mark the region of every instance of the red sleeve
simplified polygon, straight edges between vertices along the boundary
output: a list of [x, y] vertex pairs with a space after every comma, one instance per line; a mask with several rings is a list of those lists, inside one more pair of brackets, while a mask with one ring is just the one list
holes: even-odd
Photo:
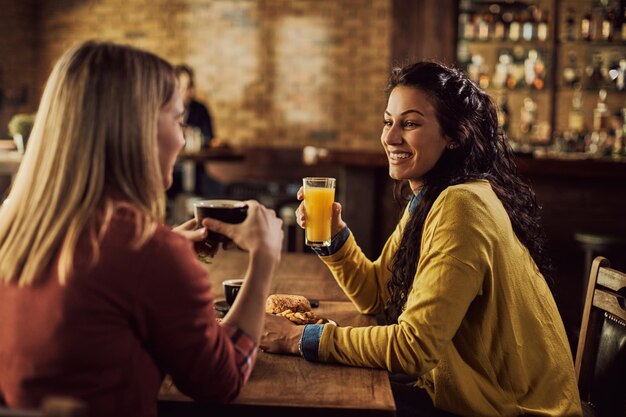
[[142, 251], [146, 267], [141, 273], [136, 315], [141, 332], [145, 338], [148, 348], [162, 372], [169, 374], [180, 391], [198, 401], [219, 402], [228, 402], [236, 397], [249, 376], [254, 364], [256, 348], [254, 341], [238, 329], [217, 324], [214, 307], [214, 299], [206, 270], [197, 259], [190, 242], [168, 230], [160, 229]]

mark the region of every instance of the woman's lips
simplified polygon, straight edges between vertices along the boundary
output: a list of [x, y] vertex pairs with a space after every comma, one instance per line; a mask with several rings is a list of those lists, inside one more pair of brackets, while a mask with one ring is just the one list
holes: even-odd
[[402, 152], [399, 151], [395, 152], [389, 152], [388, 155], [388, 159], [393, 163], [399, 163], [407, 160], [411, 158], [412, 157], [412, 153], [406, 152]]

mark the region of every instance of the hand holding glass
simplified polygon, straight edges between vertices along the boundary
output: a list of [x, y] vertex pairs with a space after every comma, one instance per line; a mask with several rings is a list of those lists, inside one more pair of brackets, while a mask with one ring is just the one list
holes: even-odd
[[312, 177], [303, 178], [304, 200], [304, 208], [306, 213], [305, 242], [307, 246], [322, 247], [330, 246], [331, 238], [332, 205], [334, 201], [336, 180], [334, 178]]

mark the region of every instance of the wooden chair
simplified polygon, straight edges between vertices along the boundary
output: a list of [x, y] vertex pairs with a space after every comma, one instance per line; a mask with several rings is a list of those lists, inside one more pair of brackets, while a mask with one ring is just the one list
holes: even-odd
[[576, 356], [575, 367], [580, 395], [585, 415], [604, 417], [626, 416], [626, 273], [611, 268], [608, 259], [599, 256], [594, 259], [591, 266], [587, 293], [585, 301], [580, 334]]

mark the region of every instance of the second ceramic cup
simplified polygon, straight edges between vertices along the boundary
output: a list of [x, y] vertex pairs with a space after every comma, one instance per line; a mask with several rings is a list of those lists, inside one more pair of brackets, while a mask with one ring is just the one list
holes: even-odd
[[244, 279], [232, 279], [223, 281], [223, 286], [225, 298], [227, 303], [232, 306], [241, 287], [243, 283]]

